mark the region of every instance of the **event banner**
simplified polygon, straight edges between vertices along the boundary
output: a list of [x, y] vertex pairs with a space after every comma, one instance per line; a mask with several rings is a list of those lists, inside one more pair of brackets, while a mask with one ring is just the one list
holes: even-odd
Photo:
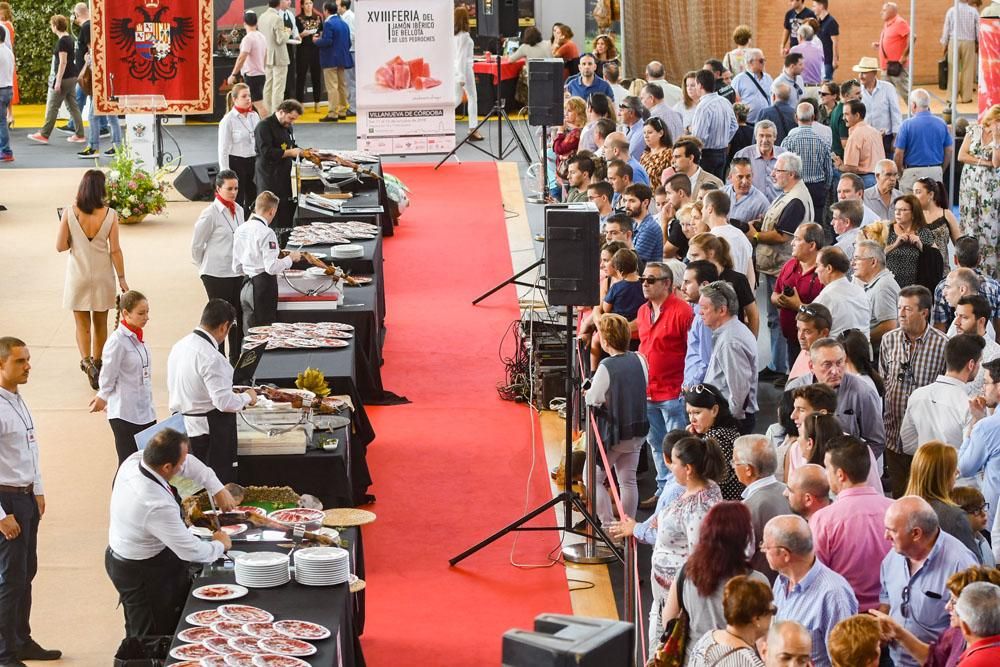
[[180, 114], [211, 113], [213, 104], [212, 87], [212, 0], [92, 0], [93, 95], [98, 112], [118, 113], [130, 110], [150, 110], [148, 102], [126, 106], [124, 96], [163, 96], [166, 105], [155, 110], [159, 113]]
[[441, 153], [449, 151], [455, 146], [455, 91], [453, 23], [453, 3], [449, 0], [362, 0], [356, 4], [355, 24], [357, 107], [357, 148], [379, 154]]
[[980, 22], [979, 61], [979, 111], [980, 115], [993, 105], [1000, 104], [1000, 18], [989, 18], [983, 17]]

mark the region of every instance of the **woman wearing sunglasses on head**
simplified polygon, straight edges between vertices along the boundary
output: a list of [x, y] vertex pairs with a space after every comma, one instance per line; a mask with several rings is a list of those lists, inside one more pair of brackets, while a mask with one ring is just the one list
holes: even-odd
[[[718, 389], [710, 384], [700, 384], [683, 392], [690, 424], [688, 428], [690, 432], [699, 436], [713, 438], [721, 449], [725, 461], [732, 460], [734, 442], [740, 435], [735, 418], [731, 414], [728, 402]], [[740, 500], [744, 487], [736, 477], [731, 468], [727, 467], [719, 484], [724, 500]]]

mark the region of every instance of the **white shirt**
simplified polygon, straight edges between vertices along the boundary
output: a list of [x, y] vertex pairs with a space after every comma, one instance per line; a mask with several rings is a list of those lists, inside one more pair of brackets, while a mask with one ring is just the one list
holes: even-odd
[[902, 124], [902, 116], [899, 104], [899, 97], [893, 84], [887, 81], [877, 80], [875, 88], [870, 92], [865, 86], [861, 85], [861, 100], [866, 106], [866, 115], [865, 119], [868, 124], [884, 134], [897, 134]]
[[[982, 353], [980, 366], [976, 376], [968, 383], [970, 397], [982, 395], [985, 381], [985, 376], [986, 370], [982, 364], [1000, 358], [1000, 344], [997, 343], [995, 335], [992, 336], [988, 334], [983, 337], [986, 344]], [[951, 329], [947, 335], [952, 336]]]
[[245, 158], [255, 157], [256, 153], [254, 130], [261, 119], [256, 111], [252, 110], [246, 114], [242, 114], [234, 108], [224, 115], [220, 122], [218, 130], [218, 159], [220, 171], [230, 169], [229, 158], [232, 155]]
[[629, 94], [627, 90], [619, 84], [615, 83], [616, 84], [610, 84], [614, 95], [614, 100], [616, 108], [620, 106], [624, 100]]
[[833, 319], [830, 336], [835, 337], [842, 332], [852, 328], [861, 331], [868, 339], [870, 331], [871, 310], [867, 294], [862, 286], [849, 280], [845, 275], [823, 287], [820, 293], [813, 302], [826, 306], [830, 311]]
[[870, 208], [866, 205], [863, 205], [863, 211], [864, 213], [861, 227], [863, 228], [867, 226], [872, 223], [879, 221], [879, 216]]
[[[610, 376], [605, 366], [599, 364], [591, 380], [591, 387], [586, 391], [585, 398], [588, 405], [595, 406], [600, 406], [605, 404], [608, 398], [608, 392], [610, 388]], [[637, 354], [646, 381], [648, 384], [648, 362], [642, 354]]]
[[276, 276], [293, 265], [291, 257], [279, 258], [279, 249], [275, 233], [263, 219], [254, 214], [243, 225], [239, 226], [234, 234], [233, 245], [232, 271], [239, 275], [254, 277], [264, 272]]
[[711, 233], [726, 240], [730, 247], [730, 252], [734, 266], [734, 270], [748, 277], [751, 285], [756, 284], [750, 278], [754, 276], [752, 267], [753, 247], [745, 235], [737, 228], [728, 223], [710, 228]]
[[241, 206], [235, 206], [236, 216], [232, 216], [227, 208], [216, 199], [210, 204], [204, 208], [194, 226], [191, 248], [192, 259], [199, 268], [199, 274], [222, 278], [243, 276], [241, 272], [234, 270], [233, 254], [234, 236], [237, 229], [244, 224], [244, 214]]
[[[238, 412], [248, 405], [251, 399], [248, 393], [233, 393], [233, 369], [228, 360], [214, 345], [192, 332], [176, 343], [169, 353], [167, 364], [167, 381], [169, 396], [169, 410], [173, 413], [202, 414], [216, 409], [222, 412]], [[189, 437], [207, 434], [209, 430], [206, 417], [185, 417], [185, 428]], [[199, 327], [204, 332], [211, 338], [211, 334]]]
[[[35, 432], [35, 424], [28, 408], [19, 394], [0, 388], [0, 485], [23, 487], [34, 484], [34, 495], [44, 495], [40, 471], [38, 447]], [[0, 520], [8, 515], [0, 506]]]
[[[683, 93], [680, 87], [670, 83], [663, 79], [658, 80], [650, 80], [646, 82], [649, 84], [654, 84], [661, 88], [663, 92], [663, 98], [665, 103], [672, 107], [683, 101]], [[678, 138], [674, 137], [675, 141]]]
[[[109, 546], [115, 554], [130, 560], [143, 560], [151, 558], [168, 548], [183, 561], [206, 563], [212, 562], [221, 557], [224, 551], [222, 543], [216, 540], [204, 541], [194, 536], [181, 520], [180, 509], [166, 480], [142, 462], [142, 452], [136, 452], [123, 462], [115, 478], [110, 505]], [[202, 484], [211, 495], [224, 488], [212, 470], [189, 453], [178, 474]], [[151, 480], [140, 472], [140, 466], [156, 479]]]
[[781, 484], [773, 474], [756, 480], [749, 485], [745, 487], [741, 495], [742, 500], [747, 500], [755, 493], [759, 490], [774, 484]]
[[971, 415], [969, 409], [969, 400], [968, 385], [957, 379], [940, 374], [933, 383], [920, 387], [913, 391], [909, 398], [900, 429], [900, 440], [905, 454], [913, 455], [921, 444], [934, 440], [941, 441], [958, 449], [962, 445], [964, 429], [971, 423]]
[[[14, 57], [11, 48], [0, 48], [0, 88], [11, 87], [13, 84], [13, 79], [15, 64]], [[9, 46], [9, 42], [4, 42], [4, 46]]]
[[355, 52], [355, 13], [350, 9], [346, 9], [340, 16], [343, 21], [348, 24], [350, 29], [351, 43], [350, 51]]
[[107, 418], [112, 419], [121, 419], [136, 425], [144, 425], [156, 420], [151, 384], [151, 357], [149, 347], [124, 325], [120, 325], [110, 334], [103, 348], [103, 363], [100, 374], [100, 388], [96, 395], [107, 403]]

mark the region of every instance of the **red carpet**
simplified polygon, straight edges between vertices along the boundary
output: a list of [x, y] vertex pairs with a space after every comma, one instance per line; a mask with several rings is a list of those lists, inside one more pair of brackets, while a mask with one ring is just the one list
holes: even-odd
[[[362, 642], [368, 665], [499, 665], [502, 632], [513, 627], [529, 628], [539, 612], [571, 612], [564, 567], [522, 570], [508, 563], [513, 536], [505, 537], [452, 568], [447, 560], [522, 515], [531, 453], [530, 415], [526, 406], [499, 400], [494, 386], [505, 374], [497, 353], [501, 336], [518, 314], [515, 290], [510, 286], [474, 307], [471, 300], [512, 273], [495, 164], [446, 165], [436, 172], [429, 166], [388, 166], [411, 189], [411, 205], [385, 248], [388, 335], [383, 372], [385, 384], [413, 401], [407, 405], [368, 408], [377, 436], [369, 452], [378, 521], [364, 529], [367, 578], [367, 622]], [[558, 533], [520, 534], [515, 561], [540, 564], [558, 542]], [[532, 508], [550, 497], [540, 431], [536, 430], [537, 461], [531, 486]]]

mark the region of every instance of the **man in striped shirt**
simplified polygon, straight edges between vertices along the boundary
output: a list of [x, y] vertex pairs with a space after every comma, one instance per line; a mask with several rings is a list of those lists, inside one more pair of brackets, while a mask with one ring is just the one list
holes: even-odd
[[[947, 10], [940, 41], [948, 61], [950, 74], [955, 71], [954, 54], [955, 50], [951, 40], [954, 36], [957, 42], [958, 68], [958, 101], [962, 103], [971, 103], [974, 97], [973, 85], [976, 72], [976, 46], [979, 34], [979, 16], [974, 8], [969, 5], [967, 0], [959, 0], [957, 6], [952, 6]], [[949, 96], [954, 75], [949, 75]]]
[[899, 433], [908, 398], [915, 389], [929, 384], [945, 372], [945, 347], [948, 339], [945, 334], [930, 326], [929, 319], [932, 302], [931, 292], [921, 285], [909, 285], [900, 290], [898, 301], [898, 328], [889, 332], [882, 338], [878, 370], [885, 382], [884, 411], [886, 439], [885, 462], [893, 497], [899, 498], [904, 494], [909, 475], [912, 457], [903, 453]]
[[693, 115], [690, 128], [691, 132], [703, 142], [702, 155], [702, 168], [720, 179], [724, 178], [725, 159], [728, 146], [739, 127], [731, 104], [715, 92], [715, 76], [710, 70], [698, 70], [695, 86], [698, 102]]

